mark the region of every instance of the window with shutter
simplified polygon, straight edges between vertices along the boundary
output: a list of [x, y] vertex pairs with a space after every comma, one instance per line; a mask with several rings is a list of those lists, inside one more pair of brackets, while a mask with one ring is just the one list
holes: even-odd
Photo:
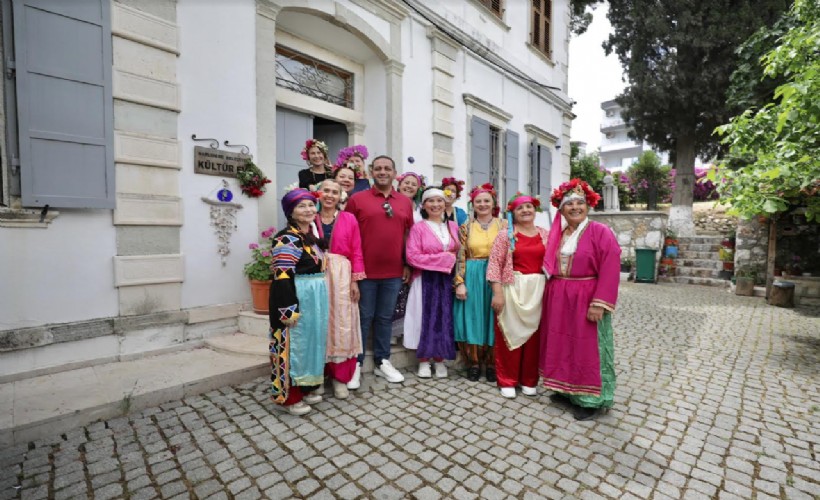
[[530, 180], [529, 187], [532, 194], [540, 196], [542, 200], [548, 200], [551, 193], [551, 168], [552, 160], [550, 148], [540, 145], [535, 139], [530, 142]]
[[493, 13], [501, 19], [503, 13], [502, 6], [502, 0], [475, 0], [479, 3], [483, 5]]
[[531, 44], [541, 51], [547, 56], [551, 58], [551, 27], [552, 5], [551, 0], [532, 0], [531, 17], [532, 21], [531, 32]]
[[490, 151], [490, 122], [477, 117], [472, 117], [471, 124], [471, 154], [470, 158], [471, 166], [470, 172], [472, 185], [479, 185], [490, 181], [491, 158]]
[[75, 0], [71, 2], [58, 2], [51, 0], [12, 0], [16, 103], [20, 170], [20, 189], [23, 205], [29, 207], [114, 208], [114, 188], [112, 57], [109, 0]]
[[505, 133], [505, 154], [504, 169], [503, 192], [501, 192], [501, 198], [500, 202], [503, 204], [518, 191], [519, 187], [518, 183], [519, 157], [518, 145], [519, 143], [519, 135], [508, 129]]

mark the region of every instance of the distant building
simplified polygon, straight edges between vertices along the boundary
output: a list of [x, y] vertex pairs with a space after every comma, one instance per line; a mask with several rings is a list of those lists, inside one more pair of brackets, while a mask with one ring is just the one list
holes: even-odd
[[[664, 166], [671, 163], [667, 152], [663, 152], [653, 148], [643, 141], [637, 141], [629, 138], [629, 133], [634, 129], [624, 119], [621, 114], [622, 108], [615, 100], [601, 102], [603, 114], [600, 128], [602, 135], [599, 157], [603, 167], [609, 170], [625, 170], [638, 160], [639, 156], [645, 151], [651, 150], [655, 151]], [[707, 162], [696, 156], [695, 163], [695, 168], [702, 168]]]
[[[649, 145], [642, 141], [630, 139], [629, 134], [633, 129], [624, 119], [621, 114], [622, 108], [615, 100], [601, 102], [603, 114], [600, 128], [602, 135], [599, 157], [603, 167], [609, 170], [625, 170], [634, 163], [643, 152], [652, 149]], [[668, 153], [656, 151], [663, 164], [669, 164]]]

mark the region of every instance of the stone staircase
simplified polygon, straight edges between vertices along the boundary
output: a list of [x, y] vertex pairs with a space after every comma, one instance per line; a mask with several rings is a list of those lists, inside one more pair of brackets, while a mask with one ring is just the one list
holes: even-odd
[[722, 236], [715, 236], [701, 235], [692, 237], [679, 237], [678, 256], [676, 260], [677, 271], [675, 276], [662, 276], [658, 278], [659, 282], [668, 283], [691, 284], [729, 288], [731, 281], [718, 278], [723, 265], [719, 258], [719, 250]]

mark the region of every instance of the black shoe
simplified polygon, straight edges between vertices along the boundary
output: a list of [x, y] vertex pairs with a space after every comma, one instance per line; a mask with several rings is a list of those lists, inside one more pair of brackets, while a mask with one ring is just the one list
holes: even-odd
[[568, 395], [558, 392], [556, 392], [549, 396], [550, 402], [557, 404], [570, 404], [570, 399]]
[[496, 372], [495, 368], [489, 368], [489, 366], [486, 370], [486, 375], [485, 375], [487, 383], [493, 383], [497, 382], [497, 379]]
[[579, 421], [585, 421], [594, 419], [598, 413], [598, 408], [592, 408], [578, 407], [574, 413], [574, 418]]
[[468, 368], [467, 375], [468, 380], [473, 381], [478, 381], [480, 377], [480, 369], [477, 365], [472, 367]]

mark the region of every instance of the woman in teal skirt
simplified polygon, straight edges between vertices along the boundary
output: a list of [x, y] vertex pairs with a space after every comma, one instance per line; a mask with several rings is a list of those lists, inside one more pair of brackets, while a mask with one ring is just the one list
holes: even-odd
[[305, 189], [297, 188], [287, 193], [282, 200], [282, 206], [289, 224], [272, 239], [272, 270], [269, 304], [269, 319], [270, 323], [269, 348], [271, 367], [271, 397], [274, 402], [284, 406], [290, 414], [303, 415], [310, 411], [309, 405], [322, 401], [322, 395], [314, 392], [323, 382], [325, 364], [329, 302], [325, 276], [325, 255], [313, 221], [316, 215], [315, 196]]
[[473, 211], [469, 219], [458, 228], [461, 246], [457, 259], [454, 282], [456, 298], [454, 305], [454, 327], [455, 339], [467, 367], [467, 378], [473, 382], [480, 379], [482, 368], [486, 366], [485, 379], [493, 384], [496, 380], [493, 352], [494, 336], [494, 318], [490, 303], [492, 299], [492, 291], [486, 278], [487, 262], [494, 241], [498, 234], [504, 232], [505, 224], [498, 216], [499, 210], [496, 193], [492, 184], [487, 183], [473, 189], [470, 193], [470, 201]]

